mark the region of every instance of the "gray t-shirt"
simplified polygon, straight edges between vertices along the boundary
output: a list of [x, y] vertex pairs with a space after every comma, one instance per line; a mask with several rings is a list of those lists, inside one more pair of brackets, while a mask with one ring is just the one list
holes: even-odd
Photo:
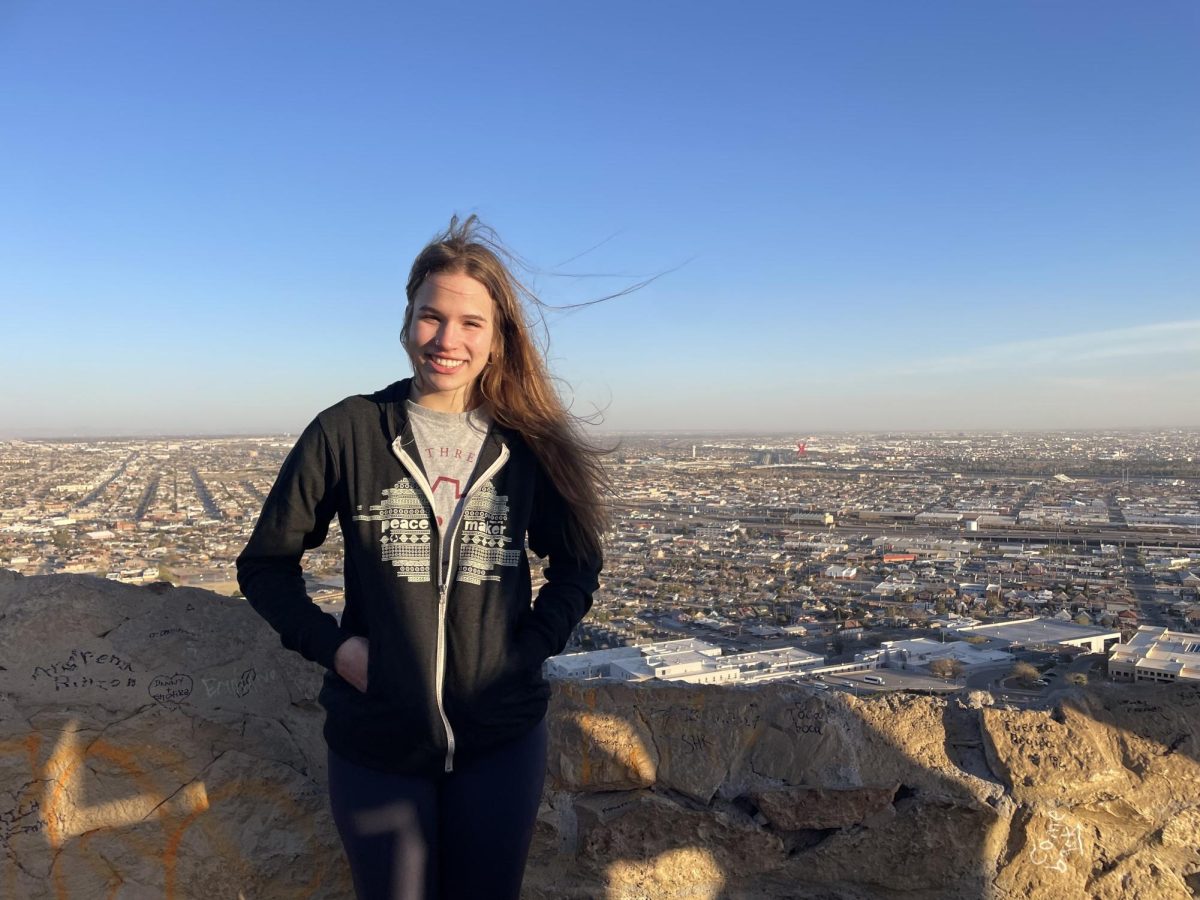
[[443, 567], [449, 563], [450, 543], [444, 538], [452, 532], [461, 516], [464, 496], [490, 423], [490, 417], [479, 408], [461, 413], [447, 413], [426, 408], [408, 399], [406, 404], [417, 452], [426, 473], [433, 496], [436, 521], [443, 540]]

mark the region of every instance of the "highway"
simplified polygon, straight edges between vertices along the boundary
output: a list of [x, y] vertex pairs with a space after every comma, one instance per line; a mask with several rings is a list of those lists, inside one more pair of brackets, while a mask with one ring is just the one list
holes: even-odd
[[820, 532], [838, 536], [903, 537], [909, 536], [935, 539], [1004, 542], [1033, 542], [1053, 544], [1133, 544], [1149, 546], [1176, 547], [1200, 545], [1200, 529], [1182, 526], [1169, 533], [1114, 526], [1078, 531], [1062, 529], [1010, 528], [972, 531], [941, 525], [927, 525], [910, 522], [857, 522], [844, 520], [837, 525], [826, 527], [811, 523], [785, 522], [786, 512], [776, 516], [755, 515], [748, 511], [721, 513], [689, 513], [683, 508], [666, 507], [640, 501], [629, 506], [671, 515], [668, 521], [693, 528], [711, 524], [730, 525], [736, 522], [741, 526], [759, 532]]

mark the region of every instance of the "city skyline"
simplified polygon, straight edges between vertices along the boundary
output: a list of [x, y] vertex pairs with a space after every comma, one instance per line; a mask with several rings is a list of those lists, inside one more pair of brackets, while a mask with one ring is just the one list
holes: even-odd
[[101, 9], [85, 3], [10, 5], [0, 17], [0, 104], [10, 131], [0, 151], [0, 303], [6, 336], [0, 438], [298, 433], [320, 409], [409, 375], [399, 341], [405, 274], [414, 254], [453, 214], [478, 213], [533, 269], [524, 274], [549, 305], [569, 305], [647, 285], [589, 308], [547, 312], [550, 362], [577, 414], [601, 411], [603, 432], [796, 433], [1200, 428], [1200, 171], [1200, 12], [1193, 4], [1015, 3], [989, 9], [952, 3], [752, 4], [750, 8], [669, 10], [618, 2], [603, 9], [469, 4], [452, 10], [218, 4], [174, 8], [133, 0]]

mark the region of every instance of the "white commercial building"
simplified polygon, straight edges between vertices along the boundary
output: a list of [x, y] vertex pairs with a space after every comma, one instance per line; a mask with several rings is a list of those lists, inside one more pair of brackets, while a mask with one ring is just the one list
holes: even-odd
[[612, 666], [620, 664], [635, 665], [648, 653], [672, 656], [693, 652], [720, 655], [721, 649], [698, 639], [683, 639], [639, 646], [625, 646], [609, 649], [558, 655], [549, 659], [545, 665], [545, 672], [550, 677], [578, 679], [620, 677], [612, 673]]
[[551, 677], [576, 679], [601, 678], [628, 681], [659, 680], [701, 684], [755, 683], [800, 677], [825, 663], [823, 657], [792, 647], [727, 655], [723, 655], [720, 647], [695, 638], [557, 656], [546, 662], [546, 673]]
[[1120, 633], [1116, 631], [1043, 617], [1033, 617], [1024, 619], [985, 624], [957, 629], [957, 633], [968, 636], [983, 636], [1008, 646], [1021, 647], [1052, 646], [1056, 645], [1078, 647], [1094, 653], [1102, 653], [1111, 645], [1120, 641]]
[[1165, 627], [1141, 626], [1128, 642], [1114, 646], [1109, 657], [1108, 667], [1110, 676], [1117, 680], [1163, 682], [1186, 681], [1200, 681], [1200, 635], [1169, 630]]
[[982, 648], [961, 640], [942, 642], [921, 638], [912, 640], [882, 641], [880, 647], [880, 663], [894, 668], [903, 667], [924, 667], [938, 659], [954, 659], [969, 667], [1011, 662], [1013, 658], [1012, 654], [1003, 650]]

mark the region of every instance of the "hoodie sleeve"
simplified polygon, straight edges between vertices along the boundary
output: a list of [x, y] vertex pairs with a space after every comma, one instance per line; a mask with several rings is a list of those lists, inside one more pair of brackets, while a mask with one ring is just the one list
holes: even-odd
[[337, 649], [345, 639], [334, 616], [321, 610], [306, 593], [300, 561], [304, 551], [322, 545], [336, 508], [337, 471], [327, 437], [318, 419], [311, 422], [284, 461], [246, 547], [236, 561], [239, 587], [254, 609], [279, 633], [283, 646], [332, 670]]
[[603, 563], [600, 553], [582, 555], [571, 548], [567, 540], [567, 524], [569, 513], [566, 503], [549, 478], [539, 466], [533, 513], [529, 529], [529, 546], [538, 557], [548, 559], [543, 572], [546, 579], [533, 604], [533, 608], [522, 634], [522, 652], [530, 666], [562, 651], [574, 629], [590, 609]]

